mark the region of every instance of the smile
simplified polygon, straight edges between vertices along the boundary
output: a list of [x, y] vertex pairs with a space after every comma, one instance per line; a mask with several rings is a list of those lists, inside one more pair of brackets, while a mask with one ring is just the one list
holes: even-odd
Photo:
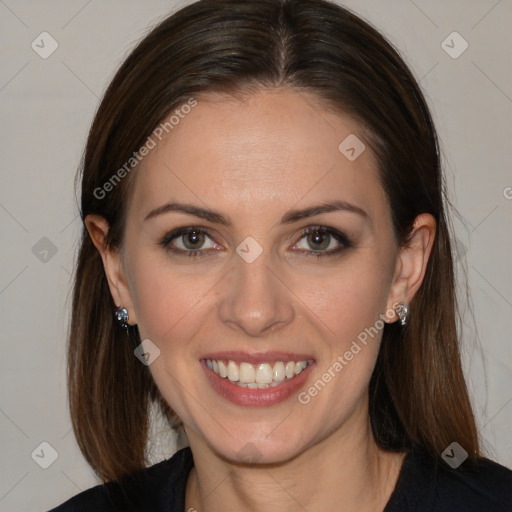
[[251, 389], [265, 389], [278, 386], [295, 378], [303, 372], [314, 361], [310, 360], [288, 361], [276, 361], [272, 363], [264, 362], [256, 364], [252, 364], [247, 362], [236, 362], [232, 360], [205, 359], [206, 366], [220, 377], [240, 387]]
[[266, 407], [279, 404], [287, 400], [301, 390], [316, 368], [316, 361], [311, 354], [280, 351], [222, 351], [203, 355], [199, 361], [212, 390], [219, 396], [237, 406]]

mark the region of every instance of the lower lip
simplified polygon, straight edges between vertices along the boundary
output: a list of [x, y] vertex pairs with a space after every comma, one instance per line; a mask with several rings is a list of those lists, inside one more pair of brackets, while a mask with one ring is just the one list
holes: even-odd
[[224, 398], [237, 405], [259, 407], [264, 407], [283, 402], [302, 387], [310, 372], [315, 363], [311, 364], [298, 375], [290, 379], [285, 379], [282, 383], [277, 386], [271, 387], [264, 389], [249, 389], [230, 382], [227, 378], [222, 378], [206, 366], [206, 362], [202, 359], [201, 364], [206, 373], [210, 383], [215, 391]]

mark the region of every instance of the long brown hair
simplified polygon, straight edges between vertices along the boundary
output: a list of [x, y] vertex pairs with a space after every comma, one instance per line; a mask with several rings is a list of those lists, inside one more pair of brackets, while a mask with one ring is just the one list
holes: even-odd
[[[437, 221], [437, 231], [425, 278], [411, 304], [408, 325], [386, 324], [378, 359], [370, 384], [370, 419], [376, 442], [387, 450], [403, 450], [418, 444], [437, 457], [455, 440], [468, 452], [471, 461], [480, 457], [477, 431], [460, 361], [456, 323], [456, 302], [450, 232], [445, 211], [446, 200], [436, 132], [423, 93], [397, 51], [373, 27], [348, 10], [324, 0], [202, 0], [185, 7], [159, 24], [137, 45], [120, 68], [105, 93], [90, 130], [78, 180], [81, 185], [81, 214], [83, 221], [88, 214], [101, 214], [109, 223], [108, 245], [116, 249], [122, 244], [127, 200], [137, 165], [127, 171], [126, 165], [163, 119], [192, 98], [208, 92], [245, 93], [260, 87], [287, 87], [310, 92], [334, 110], [353, 116], [367, 132], [369, 143], [379, 163], [380, 177], [391, 207], [394, 232], [400, 245], [406, 245], [415, 216], [426, 211]], [[85, 458], [103, 480], [114, 480], [145, 466], [149, 405], [159, 401], [165, 414], [170, 414], [148, 371], [132, 353], [140, 341], [136, 327], [128, 331], [133, 343], [127, 343], [127, 334], [114, 322], [113, 304], [100, 256], [84, 226], [77, 260], [68, 351], [69, 400], [74, 432]], [[112, 181], [113, 175], [124, 167], [123, 179]]]

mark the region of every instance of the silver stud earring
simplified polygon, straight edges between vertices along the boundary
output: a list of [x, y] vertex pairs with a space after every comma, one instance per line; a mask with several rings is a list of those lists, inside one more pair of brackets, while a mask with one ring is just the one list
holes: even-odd
[[396, 306], [395, 310], [401, 322], [401, 325], [405, 325], [406, 323], [409, 310], [403, 301]]
[[114, 314], [115, 317], [120, 326], [127, 329], [129, 327], [128, 320], [129, 318], [128, 311], [125, 307], [118, 306]]

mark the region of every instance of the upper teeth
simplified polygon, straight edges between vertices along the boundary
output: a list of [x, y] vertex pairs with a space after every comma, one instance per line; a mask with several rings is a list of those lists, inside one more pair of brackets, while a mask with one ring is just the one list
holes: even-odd
[[290, 379], [299, 374], [312, 362], [310, 361], [290, 361], [286, 362], [280, 361], [274, 363], [273, 366], [269, 363], [262, 363], [255, 365], [245, 362], [238, 363], [231, 360], [226, 363], [222, 360], [216, 360], [206, 359], [207, 367], [223, 378], [227, 378], [232, 382], [244, 387], [255, 388], [263, 388], [272, 387], [279, 384], [286, 378]]

